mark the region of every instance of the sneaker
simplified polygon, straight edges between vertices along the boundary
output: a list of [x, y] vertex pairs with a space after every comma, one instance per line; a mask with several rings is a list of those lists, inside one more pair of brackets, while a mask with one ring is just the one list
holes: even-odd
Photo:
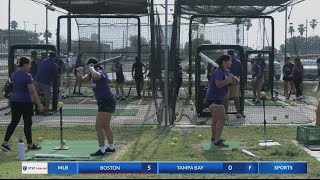
[[121, 100], [126, 100], [126, 98], [124, 97], [122, 97]]
[[10, 144], [5, 144], [3, 143], [0, 147], [2, 150], [6, 152], [11, 151], [11, 149], [9, 145]]
[[227, 148], [230, 146], [225, 144], [221, 141], [216, 142], [218, 143], [214, 142], [214, 146], [220, 147], [223, 148]]
[[242, 117], [240, 113], [237, 113], [236, 116], [237, 118], [241, 118]]
[[117, 101], [119, 98], [119, 96], [116, 96]]
[[76, 94], [83, 96], [85, 94], [83, 94], [80, 92], [79, 92]]
[[255, 102], [256, 102], [256, 99], [254, 97], [252, 101]]
[[91, 153], [90, 156], [102, 156], [106, 155], [106, 152], [104, 153], [101, 152], [100, 149], [94, 153]]
[[[215, 139], [213, 138], [211, 138], [211, 142], [214, 143], [215, 141]], [[221, 139], [220, 138], [219, 142], [222, 141], [220, 142], [225, 142], [225, 140]]]
[[41, 147], [34, 144], [30, 147], [29, 145], [27, 148], [27, 150], [40, 150], [41, 148]]
[[300, 96], [296, 97], [296, 100], [299, 100], [305, 98], [303, 96]]
[[254, 103], [256, 104], [260, 104], [260, 100], [258, 100]]
[[117, 152], [116, 151], [115, 149], [110, 149], [109, 147], [104, 151], [107, 153]]

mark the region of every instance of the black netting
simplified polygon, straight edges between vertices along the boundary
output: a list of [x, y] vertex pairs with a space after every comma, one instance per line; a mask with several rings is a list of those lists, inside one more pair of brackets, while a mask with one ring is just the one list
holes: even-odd
[[[157, 123], [157, 118], [155, 115], [157, 111], [156, 103], [152, 103], [156, 100], [158, 93], [154, 88], [153, 81], [162, 82], [160, 65], [161, 59], [161, 50], [158, 54], [154, 65], [150, 59], [150, 45], [151, 39], [149, 21], [149, 16], [143, 16], [139, 17], [133, 16], [84, 16], [74, 16], [71, 20], [72, 27], [71, 34], [70, 51], [68, 51], [68, 42], [66, 37], [68, 36], [67, 27], [68, 18], [66, 16], [60, 20], [60, 34], [61, 40], [58, 41], [60, 46], [59, 50], [61, 55], [69, 66], [69, 71], [63, 76], [62, 89], [62, 101], [67, 104], [71, 113], [77, 111], [77, 109], [89, 108], [90, 110], [96, 107], [96, 103], [88, 83], [81, 86], [80, 96], [78, 93], [78, 87], [74, 88], [75, 78], [73, 71], [76, 57], [80, 51], [83, 55], [83, 62], [89, 57], [95, 57], [100, 61], [121, 55], [123, 56], [120, 61], [122, 65], [125, 78], [124, 89], [124, 96], [126, 96], [126, 100], [119, 100], [123, 97], [120, 90], [119, 95], [116, 90], [116, 75], [113, 69], [115, 64], [111, 63], [106, 63], [102, 65], [110, 78], [113, 93], [120, 98], [117, 102], [117, 108], [114, 116], [116, 120], [115, 123], [125, 124], [140, 123], [152, 124]], [[141, 89], [142, 99], [138, 98], [136, 83], [132, 76], [132, 66], [135, 61], [136, 57], [148, 68], [143, 67], [143, 83]], [[156, 40], [157, 47], [161, 49], [161, 25], [154, 31], [158, 34]], [[81, 120], [89, 117], [74, 114]]]
[[[48, 0], [50, 3], [54, 5], [62, 8], [74, 14], [147, 14], [148, 12], [148, 1], [146, 0], [129, 0], [131, 1], [125, 0], [95, 0], [97, 1], [89, 0]], [[90, 8], [87, 7], [90, 6]]]

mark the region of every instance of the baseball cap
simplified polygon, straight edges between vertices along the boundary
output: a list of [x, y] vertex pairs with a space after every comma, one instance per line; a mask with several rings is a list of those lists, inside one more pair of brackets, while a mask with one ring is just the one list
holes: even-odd
[[233, 56], [237, 55], [233, 49], [231, 49], [227, 51], [227, 54], [231, 56]]

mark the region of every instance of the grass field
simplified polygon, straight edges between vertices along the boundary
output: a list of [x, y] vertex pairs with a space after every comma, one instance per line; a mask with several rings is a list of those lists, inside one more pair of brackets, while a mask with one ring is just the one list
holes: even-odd
[[[66, 176], [58, 175], [21, 175], [21, 162], [16, 160], [17, 150], [17, 140], [19, 136], [23, 136], [23, 128], [19, 127], [15, 132], [11, 140], [14, 151], [9, 153], [0, 152], [0, 178], [91, 178], [102, 178], [106, 179], [113, 178], [182, 178], [186, 179], [195, 178], [205, 179], [220, 178], [306, 178], [320, 178], [320, 162], [306, 153], [301, 147], [297, 146], [292, 142], [295, 138], [296, 134], [296, 126], [269, 126], [267, 130], [269, 139], [277, 140], [282, 146], [265, 148], [258, 146], [258, 140], [263, 138], [263, 126], [245, 126], [241, 127], [226, 127], [223, 133], [223, 139], [240, 141], [243, 148], [261, 157], [261, 161], [308, 161], [308, 175], [228, 175], [206, 174], [190, 175], [176, 174], [172, 175], [168, 174], [160, 175], [134, 175], [128, 174], [110, 175], [106, 174], [100, 175], [96, 174], [86, 175], [70, 175]], [[184, 128], [172, 127], [168, 128], [155, 126], [115, 126], [113, 129], [116, 147], [121, 147], [117, 152], [108, 159], [108, 161], [258, 161], [257, 159], [248, 156], [242, 153], [240, 149], [213, 151], [203, 151], [200, 145], [201, 140], [210, 139], [210, 128]], [[88, 126], [86, 127], [70, 127], [64, 129], [64, 135], [66, 140], [96, 140], [94, 127]], [[35, 140], [40, 136], [46, 139], [59, 140], [59, 128], [39, 127], [33, 127], [33, 135]], [[174, 137], [178, 138], [176, 145], [172, 146], [169, 145]], [[6, 127], [0, 127], [0, 134], [4, 135]], [[203, 137], [199, 138], [200, 133]]]

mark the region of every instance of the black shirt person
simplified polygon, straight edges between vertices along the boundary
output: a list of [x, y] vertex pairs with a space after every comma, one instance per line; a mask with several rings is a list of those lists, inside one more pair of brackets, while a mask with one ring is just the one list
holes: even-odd
[[38, 68], [37, 61], [37, 53], [36, 51], [32, 51], [31, 54], [31, 64], [30, 73], [33, 79], [35, 76], [36, 76]]
[[[80, 67], [83, 67], [84, 65], [82, 61], [82, 58], [83, 54], [81, 53], [79, 53], [76, 60], [76, 66], [75, 64], [74, 74], [76, 78], [75, 84], [74, 85], [73, 94], [84, 95], [81, 92], [82, 81], [81, 80], [77, 75], [77, 73], [76, 69]], [[77, 85], [78, 87], [78, 94], [76, 91]]]
[[[132, 76], [134, 79], [136, 83], [136, 88], [138, 96], [138, 98], [141, 98], [141, 89], [143, 88], [144, 80], [143, 74], [146, 73], [147, 67], [142, 63], [138, 57], [136, 57], [135, 60], [136, 61], [132, 66]], [[145, 70], [143, 73], [142, 70], [143, 66], [145, 69]]]
[[180, 58], [177, 59], [175, 74], [176, 72], [176, 94], [178, 98], [179, 92], [179, 90], [182, 84], [183, 78], [183, 72], [181, 64], [182, 59]]
[[289, 96], [288, 92], [289, 94], [288, 88], [290, 83], [291, 89], [291, 90], [295, 90], [293, 88], [293, 71], [294, 65], [295, 64], [291, 63], [290, 57], [285, 57], [285, 62], [282, 69], [283, 74], [284, 88], [284, 94], [288, 101]]

